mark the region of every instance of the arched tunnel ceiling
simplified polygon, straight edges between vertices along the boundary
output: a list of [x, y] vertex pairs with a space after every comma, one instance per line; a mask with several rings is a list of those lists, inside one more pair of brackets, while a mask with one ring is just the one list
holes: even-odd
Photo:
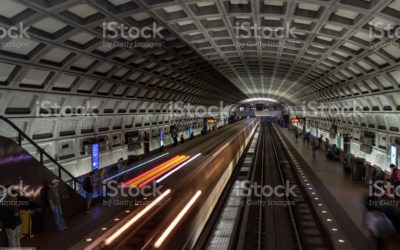
[[[174, 100], [203, 104], [220, 101], [234, 103], [249, 97], [269, 97], [292, 104], [299, 104], [305, 101], [323, 101], [354, 98], [364, 95], [374, 96], [398, 89], [400, 53], [398, 38], [387, 32], [380, 38], [381, 30], [375, 29], [374, 35], [370, 35], [371, 27], [395, 27], [400, 19], [400, 0], [192, 0], [3, 0], [0, 15], [1, 26], [18, 26], [20, 22], [32, 27], [29, 31], [30, 39], [4, 39], [0, 51], [0, 84], [6, 89], [72, 94], [167, 101]], [[163, 28], [162, 39], [153, 39], [163, 45], [153, 48], [139, 48], [105, 47], [102, 35], [102, 23], [113, 21], [124, 24], [129, 27], [143, 27], [155, 24]], [[292, 31], [289, 35], [260, 37], [260, 32], [246, 36], [249, 27], [269, 27], [266, 35], [270, 34], [270, 29], [285, 27]], [[22, 43], [22, 48], [8, 47], [3, 44]]]
[[[354, 0], [316, 1], [294, 0], [290, 1], [276, 0], [242, 0], [172, 1], [147, 1], [150, 12], [158, 17], [192, 46], [249, 97], [269, 97], [295, 103], [334, 91], [338, 84], [345, 86], [359, 79], [371, 78], [384, 70], [393, 70], [398, 66], [400, 55], [399, 45], [379, 42], [396, 42], [397, 38], [379, 37], [380, 30], [369, 38], [370, 25], [378, 23], [377, 28], [384, 27], [394, 28], [400, 20], [400, 1], [386, 0]], [[249, 37], [248, 27], [287, 27], [292, 30], [293, 34], [271, 37], [268, 28], [262, 36], [259, 28], [257, 37], [253, 30]], [[386, 83], [397, 89], [398, 82], [390, 78]]]
[[[24, 92], [37, 92], [58, 95], [77, 95], [93, 97], [106, 97], [116, 99], [139, 99], [161, 101], [182, 101], [187, 103], [209, 105], [223, 101], [229, 103], [234, 103], [243, 99], [245, 95], [176, 35], [172, 32], [155, 16], [150, 15], [145, 9], [144, 4], [137, 1], [123, 0], [102, 0], [90, 1], [72, 0], [68, 1], [62, 0], [2, 0], [0, 11], [0, 26], [8, 29], [12, 27], [29, 27], [28, 32], [21, 37], [7, 36], [2, 32], [0, 42], [0, 89], [5, 89]], [[144, 42], [157, 44], [149, 48], [140, 44], [140, 39], [136, 40], [139, 45], [133, 47], [121, 46], [111, 46], [107, 43], [118, 40], [104, 39], [102, 23], [113, 22], [123, 23], [128, 27], [144, 27], [152, 23], [163, 27], [162, 36]]]

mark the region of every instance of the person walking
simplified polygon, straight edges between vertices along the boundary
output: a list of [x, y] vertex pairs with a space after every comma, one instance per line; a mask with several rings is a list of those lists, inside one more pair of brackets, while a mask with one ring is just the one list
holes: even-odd
[[328, 138], [325, 138], [325, 151], [327, 152], [329, 149], [330, 146], [329, 143], [330, 145], [329, 140]]
[[312, 140], [311, 138], [311, 143], [312, 155], [314, 159], [316, 156], [316, 151], [318, 148], [317, 141], [314, 137]]
[[48, 201], [50, 204], [51, 211], [52, 211], [55, 224], [56, 224], [57, 230], [62, 231], [68, 228], [65, 223], [63, 216], [61, 207], [61, 203], [59, 191], [58, 189], [59, 181], [58, 179], [53, 179], [49, 184], [49, 188], [47, 193], [47, 197]]
[[20, 227], [21, 223], [20, 212], [17, 200], [16, 193], [11, 195], [7, 195], [4, 199], [0, 204], [0, 219], [2, 222], [6, 232], [7, 237], [8, 247], [15, 248], [21, 248], [20, 237]]
[[94, 189], [93, 180], [95, 175], [95, 171], [91, 171], [88, 176], [85, 177], [83, 181], [83, 190], [85, 191], [85, 195], [87, 202], [87, 207], [86, 212], [90, 214], [92, 201], [93, 199]]
[[364, 221], [366, 226], [376, 241], [377, 250], [383, 250], [387, 249], [387, 245], [386, 241], [395, 234], [395, 228], [392, 222], [379, 208], [374, 205], [371, 199], [374, 199], [371, 197], [366, 198], [365, 207], [366, 210], [364, 214]]

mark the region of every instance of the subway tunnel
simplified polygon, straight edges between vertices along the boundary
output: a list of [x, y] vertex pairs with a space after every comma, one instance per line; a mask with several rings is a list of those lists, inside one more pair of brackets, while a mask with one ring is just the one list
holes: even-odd
[[[0, 12], [0, 245], [41, 249], [294, 249], [398, 249], [400, 224], [398, 157], [400, 142], [400, 0], [1, 0]], [[59, 222], [54, 208], [59, 208], [66, 223]], [[374, 218], [384, 224], [380, 229], [373, 222]]]

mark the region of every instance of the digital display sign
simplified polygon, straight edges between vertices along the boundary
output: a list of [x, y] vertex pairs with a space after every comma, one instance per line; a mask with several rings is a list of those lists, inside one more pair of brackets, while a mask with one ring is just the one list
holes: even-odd
[[300, 118], [292, 118], [291, 121], [291, 123], [302, 123], [302, 119]]
[[100, 159], [99, 148], [99, 144], [92, 144], [92, 170], [96, 170], [99, 169], [100, 165], [100, 161], [99, 157]]
[[397, 146], [395, 145], [391, 145], [390, 148], [390, 163], [395, 165], [397, 166], [398, 159]]
[[215, 123], [219, 121], [215, 118], [213, 117], [208, 117], [204, 119], [206, 120], [204, 121], [207, 121], [209, 123]]

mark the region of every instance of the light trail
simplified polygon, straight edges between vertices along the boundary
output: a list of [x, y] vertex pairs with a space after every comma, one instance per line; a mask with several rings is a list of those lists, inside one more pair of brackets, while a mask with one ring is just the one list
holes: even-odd
[[194, 204], [196, 201], [200, 196], [202, 192], [200, 190], [196, 192], [196, 193], [187, 204], [180, 212], [171, 223], [165, 230], [155, 243], [155, 248], [159, 248], [177, 225], [181, 221], [184, 216]]

